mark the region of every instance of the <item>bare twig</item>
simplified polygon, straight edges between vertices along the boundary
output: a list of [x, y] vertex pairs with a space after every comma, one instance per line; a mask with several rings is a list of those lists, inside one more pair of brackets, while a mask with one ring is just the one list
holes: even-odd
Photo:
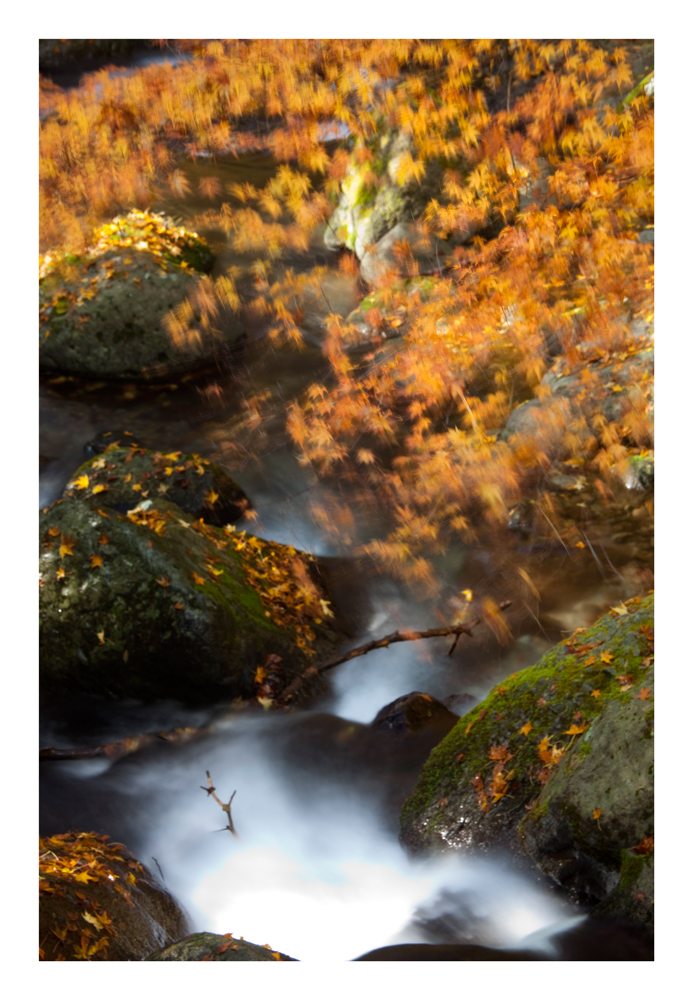
[[213, 726], [209, 725], [194, 729], [190, 727], [182, 727], [166, 732], [145, 733], [108, 744], [93, 747], [64, 749], [49, 747], [42, 748], [39, 752], [39, 761], [79, 760], [105, 757], [114, 761], [135, 751], [143, 748], [159, 741], [178, 743], [186, 742], [190, 739], [213, 731]]
[[208, 788], [200, 786], [209, 795], [211, 795], [221, 808], [227, 815], [228, 819], [228, 824], [223, 828], [216, 832], [221, 832], [224, 830], [229, 830], [233, 836], [238, 838], [238, 834], [234, 826], [231, 814], [231, 804], [236, 793], [235, 789], [227, 804], [222, 802], [216, 794], [216, 790], [212, 782], [210, 772], [206, 771], [208, 782]]
[[[386, 648], [395, 643], [442, 636], [452, 635], [456, 636], [456, 640], [449, 651], [448, 655], [452, 654], [460, 635], [464, 634], [472, 636], [471, 629], [485, 621], [482, 615], [467, 625], [455, 625], [420, 631], [399, 631], [392, 633], [377, 640], [372, 640], [360, 646], [323, 663], [319, 666], [309, 668], [296, 678], [283, 690], [281, 695], [282, 699], [290, 698], [303, 683], [311, 677], [318, 676], [343, 663], [379, 648]], [[511, 605], [511, 601], [504, 601], [498, 606], [500, 610], [504, 610]]]

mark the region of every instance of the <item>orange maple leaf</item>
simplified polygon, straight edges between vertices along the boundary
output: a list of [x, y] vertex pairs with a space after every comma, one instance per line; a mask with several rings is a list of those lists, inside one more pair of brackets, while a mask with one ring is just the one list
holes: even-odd
[[61, 539], [61, 544], [59, 552], [61, 558], [63, 558], [67, 555], [73, 556], [73, 550], [76, 544], [76, 542], [70, 533], [66, 536], [62, 534]]
[[613, 661], [614, 657], [612, 653], [608, 651], [606, 651], [600, 654], [600, 660], [605, 663], [609, 664]]
[[205, 500], [209, 502], [212, 506], [219, 498], [219, 494], [212, 489], [210, 489], [206, 495], [205, 493]]
[[651, 689], [649, 689], [642, 687], [636, 698], [644, 701], [649, 699], [651, 695]]
[[103, 564], [103, 558], [98, 555], [92, 555], [90, 558], [90, 563], [92, 568], [101, 567]]
[[104, 534], [98, 539], [98, 544], [103, 545], [104, 545], [108, 544], [108, 540], [107, 536]]
[[162, 575], [161, 577], [156, 579], [156, 582], [160, 585], [165, 588], [170, 586], [170, 581], [168, 577]]
[[532, 725], [531, 722], [528, 722], [520, 728], [519, 732], [527, 736], [532, 729]]
[[204, 586], [206, 582], [204, 578], [199, 575], [193, 570], [192, 576], [195, 584], [202, 586]]

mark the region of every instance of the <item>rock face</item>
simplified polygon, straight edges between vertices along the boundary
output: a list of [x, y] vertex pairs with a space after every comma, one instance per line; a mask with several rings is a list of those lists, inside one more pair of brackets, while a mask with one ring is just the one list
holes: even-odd
[[177, 903], [160, 885], [151, 873], [131, 856], [124, 847], [96, 834], [73, 832], [39, 840], [39, 940], [43, 959], [49, 961], [141, 961], [155, 949], [164, 948], [184, 935], [188, 929], [187, 920]]
[[238, 519], [250, 508], [250, 503], [242, 490], [221, 466], [195, 455], [185, 455], [180, 452], [166, 454], [136, 447], [113, 447], [121, 443], [127, 445], [128, 437], [114, 439], [102, 456], [95, 458], [81, 466], [74, 475], [64, 494], [66, 499], [96, 490], [108, 506], [123, 514], [147, 499], [153, 502], [163, 499], [175, 504], [194, 518], [202, 518], [208, 523], [221, 526]]
[[215, 325], [221, 330], [222, 339], [183, 345], [174, 345], [162, 323], [165, 316], [197, 291], [214, 261], [206, 243], [162, 216], [133, 212], [95, 233], [93, 244], [82, 257], [46, 255], [40, 270], [39, 295], [39, 357], [41, 370], [87, 377], [134, 380], [173, 377], [214, 359], [215, 351], [236, 341], [244, 333], [240, 320], [228, 309]]
[[465, 716], [431, 754], [421, 774], [416, 791], [406, 802], [401, 815], [402, 842], [414, 851], [439, 851], [504, 846], [528, 854], [544, 872], [563, 884], [577, 900], [616, 915], [644, 921], [652, 920], [653, 783], [654, 597], [628, 600], [624, 613], [611, 612], [550, 651], [535, 665], [502, 682], [484, 701]]
[[439, 193], [442, 173], [437, 163], [431, 162], [421, 183], [414, 178], [405, 179], [402, 167], [413, 151], [412, 140], [402, 133], [387, 131], [366, 144], [359, 142], [353, 151], [344, 181], [339, 203], [327, 225], [324, 238], [327, 246], [332, 249], [347, 247], [361, 259], [369, 245], [378, 241], [399, 222], [418, 217], [431, 197]]
[[[40, 677], [43, 690], [82, 691], [114, 697], [177, 698], [194, 703], [213, 698], [255, 695], [255, 672], [271, 653], [282, 657], [281, 667], [288, 678], [307, 668], [314, 659], [328, 656], [341, 636], [328, 625], [331, 609], [310, 557], [291, 548], [262, 541], [239, 531], [212, 527], [165, 500], [146, 501], [125, 515], [107, 505], [108, 492], [93, 494], [93, 489], [85, 500], [76, 495], [58, 502], [40, 515], [41, 558], [40, 563]], [[300, 691], [309, 695], [315, 688], [306, 683]]]
[[190, 935], [182, 940], [148, 956], [145, 961], [298, 961], [283, 953], [273, 950], [267, 945], [262, 946], [239, 939], [235, 939], [230, 935], [220, 935], [207, 932], [203, 932]]

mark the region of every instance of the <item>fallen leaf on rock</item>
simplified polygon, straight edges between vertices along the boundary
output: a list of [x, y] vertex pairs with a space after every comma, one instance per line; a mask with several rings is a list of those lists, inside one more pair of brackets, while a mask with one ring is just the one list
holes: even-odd
[[614, 657], [612, 653], [607, 651], [600, 654], [600, 661], [609, 664], [613, 661]]
[[168, 577], [163, 576], [155, 580], [161, 586], [165, 588], [170, 586], [170, 581]]
[[98, 509], [98, 514], [103, 517], [107, 519], [109, 518], [109, 515], [104, 512], [100, 509]]
[[52, 527], [48, 529], [48, 534], [54, 537], [59, 535], [60, 533], [59, 529], [56, 527]]
[[537, 705], [541, 707], [546, 705], [547, 703], [546, 699], [542, 697], [540, 697], [537, 701]]
[[100, 484], [95, 486], [92, 490], [92, 495], [94, 495], [109, 489], [109, 486]]
[[572, 724], [569, 729], [563, 732], [568, 735], [577, 735], [585, 732], [588, 727], [587, 723], [583, 723], [585, 724], [579, 725]]
[[532, 730], [532, 726], [531, 722], [528, 722], [520, 728], [519, 732], [524, 735], [528, 735], [531, 730]]
[[98, 539], [98, 544], [103, 545], [109, 544], [108, 543], [108, 537], [104, 534]]
[[64, 568], [60, 567], [57, 571], [56, 573], [56, 577], [59, 581], [60, 580], [64, 579], [66, 575], [66, 572]]
[[101, 644], [105, 644], [105, 629], [104, 631], [98, 632], [96, 634], [99, 640], [100, 645]]
[[651, 689], [649, 689], [642, 687], [636, 698], [640, 700], [644, 701], [649, 699], [651, 695]]
[[601, 693], [599, 689], [596, 689], [591, 692], [591, 696], [597, 699], [600, 697]]
[[63, 558], [67, 555], [73, 556], [73, 550], [76, 544], [76, 542], [70, 534], [66, 536], [61, 536], [61, 544], [59, 552], [61, 558]]
[[174, 609], [179, 610], [183, 610], [183, 604], [179, 602], [178, 602], [173, 605]]
[[205, 500], [209, 502], [210, 504], [214, 504], [219, 498], [219, 494], [212, 489], [210, 489], [206, 495], [205, 493]]
[[596, 659], [594, 655], [591, 655], [588, 659], [584, 661], [584, 666], [590, 666], [596, 663]]
[[103, 558], [98, 555], [92, 555], [90, 558], [90, 563], [92, 568], [95, 568], [103, 566]]
[[80, 489], [86, 489], [89, 485], [89, 479], [86, 474], [77, 478], [74, 482], [70, 483], [70, 487], [76, 487]]
[[628, 610], [624, 603], [622, 602], [616, 606], [609, 609], [616, 614], [616, 616], [628, 615]]
[[202, 586], [204, 586], [206, 581], [199, 575], [193, 570], [192, 575], [195, 584]]

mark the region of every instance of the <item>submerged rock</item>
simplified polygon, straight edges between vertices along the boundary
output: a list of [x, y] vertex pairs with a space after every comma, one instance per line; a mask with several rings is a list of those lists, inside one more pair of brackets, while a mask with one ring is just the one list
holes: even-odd
[[215, 351], [236, 341], [244, 332], [239, 318], [228, 308], [215, 322], [222, 338], [181, 345], [174, 344], [163, 325], [162, 319], [196, 291], [214, 262], [207, 243], [163, 216], [134, 211], [95, 232], [93, 243], [82, 256], [46, 254], [40, 269], [39, 292], [39, 361], [41, 370], [86, 377], [133, 380], [172, 377], [214, 360]]
[[[91, 494], [85, 500], [76, 495], [58, 502], [40, 515], [40, 679], [43, 690], [82, 691], [114, 697], [176, 698], [193, 703], [220, 697], [254, 696], [257, 669], [271, 653], [279, 656], [288, 679], [331, 652], [341, 635], [328, 624], [332, 610], [311, 557], [292, 548], [264, 541], [229, 527], [223, 530], [194, 519], [179, 507], [162, 499], [146, 500], [124, 515], [107, 505], [108, 493]], [[300, 688], [306, 695], [322, 686], [314, 679]]]
[[193, 934], [148, 956], [145, 961], [298, 961], [283, 953], [272, 950], [268, 944], [262, 946], [228, 935], [221, 935], [207, 932]]
[[653, 719], [654, 707], [653, 623], [654, 597], [633, 599], [549, 651], [537, 665], [517, 673], [496, 687], [481, 704], [468, 713], [433, 751], [421, 773], [417, 789], [405, 804], [401, 816], [402, 842], [413, 851], [440, 851], [503, 846], [526, 853], [547, 874], [567, 888], [574, 898], [591, 906], [602, 904], [607, 912], [642, 920], [652, 920], [652, 897], [647, 879], [653, 859]]
[[175, 900], [158, 882], [152, 874], [123, 847], [98, 834], [71, 832], [39, 840], [39, 940], [43, 959], [49, 961], [141, 961], [155, 949], [164, 948], [184, 935], [188, 929], [186, 917]]
[[175, 504], [194, 518], [203, 518], [208, 523], [222, 526], [243, 516], [251, 506], [243, 491], [220, 465], [198, 456], [175, 452], [164, 454], [135, 446], [118, 447], [121, 443], [126, 446], [130, 438], [116, 438], [108, 447], [103, 455], [84, 463], [76, 472], [62, 495], [67, 498], [89, 494], [99, 496], [110, 507], [123, 514], [148, 499], [152, 504], [162, 499]]

